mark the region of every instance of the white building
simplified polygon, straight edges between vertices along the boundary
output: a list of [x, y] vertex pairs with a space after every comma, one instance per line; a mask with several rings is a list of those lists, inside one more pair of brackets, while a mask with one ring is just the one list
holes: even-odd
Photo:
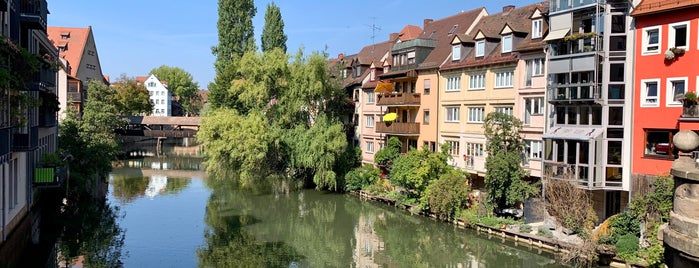
[[151, 74], [145, 81], [144, 83], [150, 95], [150, 100], [153, 105], [153, 110], [151, 114], [153, 116], [172, 116], [172, 95], [167, 87], [166, 83], [164, 81], [160, 81], [155, 75]]

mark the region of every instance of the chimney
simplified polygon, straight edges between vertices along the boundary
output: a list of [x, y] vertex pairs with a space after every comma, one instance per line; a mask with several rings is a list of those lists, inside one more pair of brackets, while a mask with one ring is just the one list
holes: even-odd
[[399, 37], [399, 33], [390, 33], [389, 38], [390, 41], [394, 41], [395, 40]]
[[424, 19], [423, 24], [423, 29], [426, 29], [428, 24], [434, 21], [432, 20], [434, 19]]
[[515, 7], [514, 5], [507, 5], [502, 8], [502, 12], [504, 13], [508, 13], [516, 8]]
[[339, 53], [337, 57], [339, 59], [337, 60], [342, 60], [344, 58], [344, 54], [343, 53]]

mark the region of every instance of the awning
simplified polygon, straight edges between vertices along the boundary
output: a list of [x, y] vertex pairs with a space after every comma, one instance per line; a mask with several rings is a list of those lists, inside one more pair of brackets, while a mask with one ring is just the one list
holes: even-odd
[[393, 83], [383, 82], [379, 82], [376, 87], [375, 90], [376, 93], [389, 93], [393, 91], [394, 89], [394, 85]]
[[383, 116], [383, 121], [386, 122], [391, 122], [397, 119], [397, 113], [388, 113]]
[[563, 39], [568, 33], [571, 30], [569, 29], [561, 29], [557, 30], [554, 30], [550, 31], [544, 39], [544, 41], [551, 41]]
[[603, 132], [603, 128], [586, 128], [564, 127], [554, 127], [542, 136], [545, 139], [555, 139], [574, 140], [587, 141], [601, 136]]

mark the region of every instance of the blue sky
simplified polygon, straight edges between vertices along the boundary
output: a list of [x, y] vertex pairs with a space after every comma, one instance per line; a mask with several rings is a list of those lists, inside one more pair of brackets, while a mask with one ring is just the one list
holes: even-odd
[[[147, 75], [150, 70], [161, 65], [177, 66], [191, 73], [202, 89], [216, 76], [213, 67], [214, 57], [211, 53], [211, 47], [217, 44], [217, 1], [167, 0], [126, 0], [116, 1], [70, 0], [55, 1], [49, 0], [50, 15], [47, 23], [52, 26], [77, 27], [92, 26], [103, 71], [114, 79], [123, 74], [130, 76]], [[381, 29], [375, 31], [375, 42], [386, 41], [391, 32], [399, 32], [407, 23], [422, 27], [424, 18], [438, 19], [483, 6], [492, 14], [501, 11], [504, 5], [524, 6], [536, 1], [495, 0], [479, 1], [431, 0], [427, 1], [390, 0], [378, 1], [365, 0], [340, 1], [276, 0], [275, 4], [280, 7], [288, 39], [287, 44], [288, 52], [294, 54], [301, 46], [307, 54], [314, 51], [325, 51], [333, 58], [339, 53], [356, 54], [362, 47], [372, 43], [372, 24]], [[253, 20], [258, 46], [268, 0], [255, 0], [257, 14]]]

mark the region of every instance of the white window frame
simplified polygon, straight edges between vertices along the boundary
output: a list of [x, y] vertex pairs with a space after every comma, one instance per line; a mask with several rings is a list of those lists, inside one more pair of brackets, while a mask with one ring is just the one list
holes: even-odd
[[457, 61], [461, 59], [461, 45], [459, 44], [457, 44], [452, 46], [452, 61]]
[[513, 48], [513, 38], [512, 34], [510, 34], [502, 36], [502, 44], [501, 49], [502, 47], [502, 53], [507, 53], [512, 52]]
[[370, 72], [370, 79], [371, 81], [375, 81], [376, 70], [372, 68]]
[[459, 75], [456, 75], [452, 76], [448, 76], [446, 79], [446, 92], [457, 92], [461, 90], [461, 76]]
[[475, 55], [476, 57], [480, 57], [484, 56], [485, 52], [485, 40], [478, 40], [476, 41], [475, 50]]
[[541, 38], [543, 33], [543, 20], [541, 19], [536, 19], [532, 20], [532, 39], [534, 39]]
[[366, 141], [365, 146], [366, 152], [369, 153], [374, 153], [374, 142], [370, 141]]
[[684, 22], [680, 22], [669, 24], [668, 27], [669, 32], [668, 33], [668, 49], [676, 46], [674, 44], [676, 40], [676, 33], [675, 28], [678, 26], [685, 26], [686, 28], [686, 37], [685, 35], [686, 45], [684, 46], [679, 46], [676, 48], [682, 48], [686, 50], [690, 49], [690, 39], [689, 39], [691, 35], [690, 21], [682, 21]]
[[494, 110], [496, 112], [503, 113], [512, 116], [513, 114], [513, 107], [511, 106], [501, 106], [499, 107], [495, 107]]
[[[642, 47], [642, 55], [651, 55], [660, 54], [662, 50], [662, 38], [663, 40], [662, 31], [662, 27], [658, 26], [653, 26], [655, 27], [649, 27], [643, 28]], [[649, 42], [649, 32], [651, 31], [657, 31], [658, 33], [658, 38], [657, 49], [653, 50], [650, 50], [649, 47], [654, 47], [657, 45], [651, 45], [647, 42]]]
[[484, 119], [485, 108], [481, 106], [482, 107], [469, 107], [468, 110], [468, 123], [483, 123]]
[[494, 84], [494, 88], [512, 88], [514, 85], [514, 70], [507, 70], [509, 71], [504, 71], [496, 72], [494, 76], [495, 83]]
[[679, 81], [683, 81], [685, 86], [684, 91], [684, 93], [686, 93], [688, 89], [688, 78], [686, 77], [676, 77], [672, 78], [667, 78], [666, 87], [666, 107], [679, 107], [683, 104], [679, 101], [675, 101], [674, 97], [675, 95], [674, 91], [673, 82]]
[[526, 97], [528, 98], [524, 98], [524, 101], [525, 111], [530, 111], [530, 115], [543, 115], [544, 113], [544, 97]]
[[543, 141], [539, 140], [525, 140], [525, 145], [527, 148], [525, 149], [529, 151], [526, 154], [527, 158], [530, 159], [541, 159], [542, 157], [541, 158], [543, 151]]
[[375, 126], [375, 119], [373, 115], [368, 115], [366, 116], [365, 117], [365, 127], [372, 128]]
[[[660, 86], [660, 79], [642, 79], [641, 82], [641, 90], [642, 90], [641, 94], [640, 107], [659, 107], [661, 87]], [[657, 88], [656, 87], [656, 92], [657, 96], [650, 98], [648, 95], [648, 84], [650, 84], [651, 83], [655, 83]], [[649, 100], [653, 100], [654, 98], [655, 102], [648, 102]]]
[[460, 106], [448, 106], [446, 107], [445, 108], [445, 122], [448, 123], [456, 123], [460, 122]]
[[375, 92], [368, 92], [366, 93], [367, 97], [367, 104], [374, 104], [375, 102]]
[[460, 141], [458, 140], [446, 140], [445, 142], [450, 145], [450, 148], [448, 152], [449, 154], [454, 156], [459, 154], [460, 148]]
[[479, 73], [477, 74], [471, 74], [469, 77], [469, 90], [481, 90], [485, 89], [485, 73]]

